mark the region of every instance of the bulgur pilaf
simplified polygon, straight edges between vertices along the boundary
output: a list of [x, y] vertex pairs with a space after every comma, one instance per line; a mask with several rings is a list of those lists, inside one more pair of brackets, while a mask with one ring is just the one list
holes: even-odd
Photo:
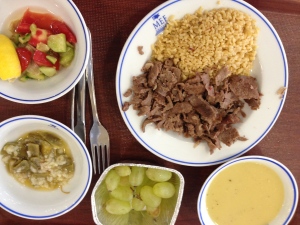
[[[226, 65], [233, 74], [245, 75], [249, 75], [251, 71], [253, 62], [256, 55], [256, 42], [258, 31], [255, 20], [245, 13], [231, 8], [222, 8], [205, 11], [200, 8], [193, 14], [187, 14], [182, 19], [176, 20], [172, 16], [168, 19], [168, 23], [163, 33], [158, 36], [157, 40], [152, 47], [152, 58], [160, 61], [164, 61], [169, 58], [174, 60], [175, 65], [182, 69], [183, 79], [196, 75], [195, 72], [202, 72], [207, 68], [217, 71]], [[212, 72], [211, 76], [215, 76]]]

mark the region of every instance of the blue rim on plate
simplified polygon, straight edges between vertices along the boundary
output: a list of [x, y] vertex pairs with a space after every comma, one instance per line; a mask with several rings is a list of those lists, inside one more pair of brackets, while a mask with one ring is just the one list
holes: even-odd
[[88, 191], [91, 182], [92, 176], [92, 166], [90, 157], [88, 151], [85, 146], [81, 139], [72, 132], [71, 129], [64, 125], [54, 120], [45, 117], [32, 115], [27, 115], [29, 116], [20, 116], [9, 119], [0, 123], [0, 129], [9, 124], [19, 120], [39, 120], [43, 121], [48, 122], [50, 123], [52, 127], [58, 127], [64, 130], [72, 136], [81, 147], [84, 152], [88, 166], [88, 174], [86, 182], [84, 189], [80, 195], [74, 202], [74, 203], [67, 208], [57, 213], [41, 216], [37, 216], [26, 214], [20, 213], [11, 208], [8, 207], [2, 203], [0, 198], [0, 207], [9, 212], [17, 216], [29, 219], [40, 220], [42, 220], [54, 218], [64, 214], [68, 212], [77, 206], [82, 200], [85, 196]]
[[[122, 111], [122, 107], [125, 101], [123, 96], [122, 89], [122, 84], [121, 79], [129, 74], [123, 74], [123, 68], [125, 64], [125, 59], [129, 53], [127, 52], [132, 48], [136, 48], [132, 43], [135, 39], [140, 30], [144, 27], [147, 22], [156, 15], [158, 15], [161, 11], [178, 3], [184, 2], [186, 0], [174, 0], [172, 1], [168, 1], [164, 3], [157, 7], [144, 17], [144, 18], [135, 28], [130, 35], [126, 42], [124, 46], [121, 54], [119, 60], [116, 76], [116, 92], [118, 103], [119, 108], [122, 116], [127, 126], [130, 131], [139, 142], [147, 149], [154, 154], [168, 161], [179, 164], [191, 166], [206, 166], [218, 164], [225, 162], [229, 160], [237, 157], [245, 153], [259, 143], [270, 130], [276, 121], [283, 107], [286, 97], [286, 93], [283, 95], [279, 105], [274, 115], [272, 120], [258, 138], [252, 141], [247, 147], [242, 149], [238, 152], [228, 157], [223, 158], [219, 160], [212, 161], [206, 162], [195, 162], [177, 159], [161, 153], [158, 148], [153, 148], [150, 143], [146, 141], [139, 135], [139, 131], [134, 127], [126, 112]], [[282, 63], [284, 68], [283, 76], [283, 80], [282, 86], [287, 88], [288, 84], [288, 69], [287, 60], [284, 48], [278, 35], [276, 31], [272, 25], [265, 16], [251, 5], [241, 0], [231, 0], [231, 2], [248, 9], [249, 10], [259, 17], [271, 32], [280, 50]], [[129, 76], [128, 79], [132, 79]], [[140, 68], [143, 66], [141, 64]]]
[[205, 204], [203, 198], [204, 191], [206, 190], [207, 186], [217, 173], [224, 168], [229, 166], [234, 163], [242, 161], [246, 161], [257, 160], [266, 161], [272, 164], [281, 169], [288, 178], [292, 186], [293, 192], [293, 200], [292, 205], [289, 210], [289, 214], [286, 217], [284, 221], [283, 225], [287, 225], [289, 223], [293, 216], [296, 210], [298, 202], [298, 188], [297, 183], [294, 177], [287, 167], [286, 167], [281, 163], [276, 160], [267, 157], [261, 156], [246, 156], [244, 157], [238, 158], [230, 161], [224, 164], [219, 167], [214, 171], [212, 173], [207, 179], [203, 185], [200, 191], [197, 202], [197, 206], [198, 216], [202, 225], [209, 224], [204, 222], [203, 215], [200, 209], [201, 208], [201, 204]]
[[51, 100], [54, 100], [64, 95], [65, 94], [75, 86], [78, 82], [83, 74], [87, 64], [88, 60], [87, 61], [88, 56], [89, 42], [87, 41], [88, 39], [88, 33], [86, 28], [84, 25], [85, 23], [83, 18], [79, 10], [75, 4], [72, 0], [67, 0], [67, 1], [74, 10], [79, 20], [84, 34], [85, 44], [84, 62], [85, 62], [80, 69], [79, 73], [77, 75], [75, 80], [67, 87], [63, 90], [56, 94], [45, 98], [36, 99], [32, 100], [26, 99], [16, 98], [12, 96], [6, 94], [0, 91], [0, 96], [6, 99], [16, 102], [20, 103], [35, 104], [47, 102]]

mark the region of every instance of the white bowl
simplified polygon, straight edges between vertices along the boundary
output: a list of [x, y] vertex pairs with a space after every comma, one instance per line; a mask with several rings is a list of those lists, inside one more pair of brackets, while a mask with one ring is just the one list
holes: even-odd
[[64, 187], [64, 190], [70, 191], [70, 194], [65, 194], [59, 189], [51, 191], [38, 191], [22, 185], [15, 178], [8, 174], [5, 165], [1, 159], [0, 166], [0, 207], [5, 210], [17, 216], [29, 219], [40, 220], [48, 219], [60, 216], [71, 210], [79, 204], [86, 194], [90, 185], [92, 174], [92, 166], [89, 154], [84, 144], [78, 136], [69, 128], [57, 121], [44, 117], [32, 115], [24, 115], [6, 120], [0, 123], [0, 149], [2, 149], [5, 143], [16, 140], [25, 133], [36, 130], [42, 130], [51, 132], [56, 134], [65, 140], [71, 150], [74, 161], [75, 169], [74, 175]]
[[[143, 224], [152, 225], [158, 224], [173, 225], [175, 224], [180, 208], [183, 195], [184, 187], [184, 179], [181, 173], [176, 170], [164, 167], [149, 165], [138, 163], [119, 163], [110, 166], [104, 171], [95, 185], [92, 192], [91, 199], [91, 203], [94, 222], [98, 225], [123, 225], [127, 224], [128, 215], [113, 215], [108, 213], [103, 206], [109, 195], [105, 185], [105, 178], [109, 171], [119, 166], [139, 167], [150, 168], [158, 169], [172, 172], [172, 176], [169, 181], [175, 186], [176, 191], [174, 196], [169, 199], [165, 199], [164, 205], [170, 206], [156, 218], [156, 220], [151, 219], [149, 220], [143, 221]], [[143, 218], [151, 218], [146, 216]], [[138, 224], [138, 221], [135, 222]]]
[[0, 0], [0, 33], [10, 36], [9, 26], [13, 20], [20, 19], [24, 12], [28, 8], [38, 12], [50, 12], [62, 19], [70, 28], [76, 36], [77, 42], [75, 49], [75, 56], [71, 65], [70, 66], [59, 71], [57, 75], [44, 81], [38, 81], [30, 80], [23, 82], [16, 80], [12, 83], [0, 80], [0, 96], [11, 101], [27, 104], [35, 104], [47, 102], [54, 100], [64, 95], [74, 87], [80, 79], [83, 74], [88, 61], [88, 57], [90, 49], [90, 45], [87, 27], [85, 22], [80, 12], [74, 3], [70, 0], [66, 1], [56, 0], [32, 0], [28, 1], [18, 0], [10, 1], [4, 0]]
[[[281, 209], [275, 218], [275, 219], [268, 223], [270, 225], [276, 225], [278, 224], [287, 225], [292, 218], [296, 210], [298, 202], [298, 190], [297, 183], [293, 175], [289, 170], [289, 169], [279, 162], [273, 159], [267, 157], [261, 156], [245, 156], [230, 161], [222, 165], [215, 170], [207, 179], [203, 185], [201, 190], [199, 194], [197, 205], [198, 212], [198, 216], [202, 225], [208, 224], [214, 224], [208, 213], [206, 203], [206, 198], [207, 192], [211, 183], [218, 174], [225, 169], [236, 164], [246, 162], [253, 162], [262, 164], [272, 169], [277, 173], [282, 181], [284, 188], [284, 196], [283, 205]], [[244, 175], [247, 176], [247, 174]]]

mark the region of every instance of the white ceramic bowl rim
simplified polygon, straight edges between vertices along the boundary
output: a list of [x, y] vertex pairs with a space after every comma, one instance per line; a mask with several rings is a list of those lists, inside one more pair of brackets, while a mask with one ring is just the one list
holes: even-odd
[[200, 210], [204, 192], [212, 178], [213, 179], [218, 172], [226, 167], [230, 166], [232, 164], [240, 161], [255, 160], [259, 160], [266, 161], [275, 165], [281, 169], [286, 175], [289, 179], [291, 183], [293, 191], [293, 203], [289, 213], [286, 217], [285, 221], [284, 221], [283, 225], [287, 225], [292, 218], [296, 210], [298, 202], [298, 188], [297, 183], [293, 175], [287, 167], [278, 161], [274, 159], [268, 157], [255, 155], [253, 156], [246, 156], [240, 157], [223, 164], [213, 171], [212, 173], [207, 179], [203, 185], [199, 194], [197, 204], [198, 217], [199, 217], [201, 224], [205, 225], [206, 224], [204, 220], [203, 219], [202, 211]]
[[23, 116], [19, 116], [8, 119], [0, 123], [0, 129], [9, 124], [15, 122], [19, 120], [39, 120], [49, 122], [52, 126], [56, 126], [64, 130], [74, 137], [73, 138], [78, 142], [78, 143], [81, 147], [81, 148], [84, 152], [88, 166], [88, 178], [84, 189], [81, 194], [74, 202], [74, 203], [67, 208], [59, 212], [52, 214], [42, 216], [38, 216], [25, 214], [18, 212], [13, 209], [8, 207], [1, 202], [2, 201], [0, 198], [0, 207], [9, 212], [17, 216], [22, 217], [28, 219], [41, 220], [54, 218], [64, 214], [68, 212], [77, 206], [82, 200], [88, 191], [91, 182], [92, 176], [92, 169], [91, 160], [88, 151], [86, 147], [80, 138], [69, 128], [63, 124], [59, 122], [49, 118], [35, 115], [25, 115]]
[[56, 99], [62, 96], [72, 89], [78, 82], [83, 74], [87, 64], [90, 48], [90, 44], [88, 30], [85, 23], [84, 19], [79, 10], [75, 4], [72, 0], [66, 0], [69, 4], [74, 10], [77, 16], [83, 31], [84, 35], [85, 45], [84, 62], [74, 80], [70, 83], [64, 89], [59, 91], [58, 93], [49, 95], [49, 96], [42, 98], [37, 98], [33, 99], [27, 98], [18, 98], [10, 95], [0, 90], [0, 96], [8, 100], [20, 103], [29, 104], [37, 104], [51, 101]]

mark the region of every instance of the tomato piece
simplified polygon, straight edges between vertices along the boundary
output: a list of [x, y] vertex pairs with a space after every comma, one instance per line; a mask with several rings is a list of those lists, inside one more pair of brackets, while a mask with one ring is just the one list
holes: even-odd
[[24, 14], [22, 18], [17, 26], [15, 30], [18, 33], [23, 34], [30, 33], [30, 25], [34, 23], [38, 28], [45, 29], [51, 31], [53, 34], [64, 33], [66, 36], [67, 41], [74, 44], [77, 42], [76, 37], [69, 27], [62, 21], [57, 18], [52, 14], [48, 13], [40, 13], [32, 12], [28, 9], [27, 9]]
[[51, 67], [54, 65], [46, 58], [47, 54], [38, 50], [36, 50], [33, 56], [33, 60], [38, 66], [42, 66]]
[[31, 61], [32, 54], [27, 48], [23, 47], [18, 47], [16, 50], [21, 66], [21, 72], [24, 72], [27, 68]]
[[35, 47], [36, 47], [38, 43], [43, 42], [41, 43], [47, 44], [48, 36], [50, 36], [52, 33], [50, 31], [43, 29], [37, 28], [36, 33], [34, 35], [32, 34], [30, 39], [28, 43]]
[[45, 14], [40, 13], [32, 12], [28, 9], [27, 9], [24, 14], [22, 18], [17, 26], [15, 31], [18, 33], [24, 34], [25, 33], [30, 33], [30, 28], [29, 30], [30, 25], [34, 23], [38, 28], [45, 29], [49, 30], [52, 22], [54, 21], [52, 20], [57, 20], [55, 16], [49, 13], [43, 13]]
[[51, 25], [51, 31], [55, 34], [64, 33], [66, 36], [66, 40], [71, 43], [74, 44], [77, 42], [76, 36], [74, 34], [67, 25], [63, 22], [56, 20], [57, 21], [53, 21]]
[[30, 24], [20, 24], [16, 27], [18, 28], [14, 31], [20, 34], [25, 34], [30, 33]]

